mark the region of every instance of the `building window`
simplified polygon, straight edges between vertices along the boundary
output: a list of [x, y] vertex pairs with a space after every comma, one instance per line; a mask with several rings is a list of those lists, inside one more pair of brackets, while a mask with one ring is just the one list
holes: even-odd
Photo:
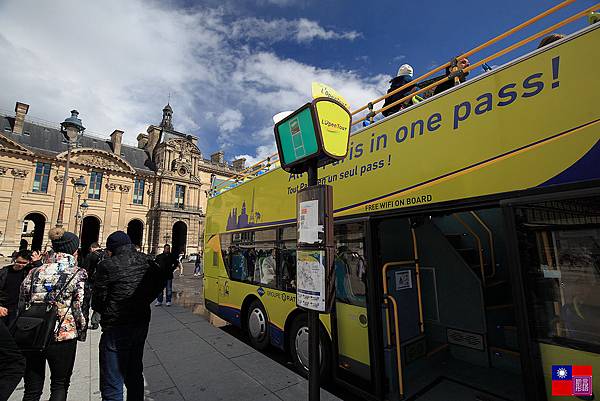
[[145, 181], [144, 179], [135, 178], [134, 186], [133, 199], [133, 203], [136, 204], [143, 204], [143, 200]]
[[36, 169], [32, 192], [41, 192], [46, 193], [47, 191], [48, 185], [51, 166], [49, 163], [45, 163], [37, 162], [36, 165]]
[[101, 192], [102, 180], [103, 173], [99, 172], [91, 171], [90, 182], [88, 194], [88, 199], [94, 199], [99, 200]]
[[176, 184], [175, 198], [175, 202], [174, 204], [175, 208], [183, 209], [184, 208], [185, 190], [185, 186]]

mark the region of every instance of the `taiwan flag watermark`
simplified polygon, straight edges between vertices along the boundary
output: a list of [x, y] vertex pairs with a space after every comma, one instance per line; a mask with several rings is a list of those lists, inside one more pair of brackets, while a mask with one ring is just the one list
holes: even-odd
[[552, 396], [592, 396], [592, 366], [564, 365], [552, 365]]

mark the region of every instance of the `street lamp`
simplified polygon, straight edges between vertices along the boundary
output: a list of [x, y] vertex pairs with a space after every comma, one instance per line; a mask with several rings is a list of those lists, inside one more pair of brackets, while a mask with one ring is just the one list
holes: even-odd
[[81, 220], [81, 225], [79, 231], [79, 236], [81, 240], [83, 225], [83, 219], [87, 211], [89, 206], [86, 199], [84, 199], [84, 201], [77, 207], [79, 207], [81, 211], [81, 216], [80, 214]]
[[72, 146], [85, 129], [81, 121], [78, 117], [78, 110], [71, 110], [71, 117], [66, 118], [65, 121], [61, 123], [61, 132], [67, 141], [68, 143], [68, 148], [66, 165], [63, 180], [63, 184], [60, 201], [56, 225], [58, 227], [62, 227], [63, 223], [63, 219], [65, 200], [66, 191]]
[[[77, 211], [75, 217], [75, 232], [78, 232], [77, 228], [79, 223], [79, 220], [83, 218], [83, 215], [80, 214], [80, 208], [84, 204], [80, 205], [81, 200], [81, 196], [85, 190], [87, 186], [87, 184], [83, 176], [81, 176], [76, 180], [74, 182], [74, 188], [76, 192], [78, 197], [77, 204]], [[86, 210], [87, 208], [87, 202], [86, 204]], [[84, 211], [84, 209], [81, 210]], [[85, 199], [84, 202], [85, 204]]]

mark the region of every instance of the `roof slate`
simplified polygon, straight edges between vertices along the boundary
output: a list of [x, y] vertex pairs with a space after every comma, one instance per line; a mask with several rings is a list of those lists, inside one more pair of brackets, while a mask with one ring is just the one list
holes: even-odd
[[[14, 117], [6, 116], [0, 116], [0, 127], [2, 134], [36, 153], [51, 157], [67, 150], [67, 144], [60, 130], [37, 124], [32, 123], [25, 120], [24, 125], [23, 134], [17, 134], [11, 131], [14, 124]], [[122, 144], [121, 151], [121, 157], [131, 164], [136, 170], [141, 170], [145, 172], [152, 172], [151, 165], [151, 161], [146, 151], [126, 144]], [[104, 139], [84, 134], [79, 141], [79, 147], [92, 148], [107, 151], [113, 153], [112, 145], [109, 139]]]

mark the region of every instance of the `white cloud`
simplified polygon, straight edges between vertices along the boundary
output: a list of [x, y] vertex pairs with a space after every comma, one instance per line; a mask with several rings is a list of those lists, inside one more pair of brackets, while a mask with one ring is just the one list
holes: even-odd
[[[280, 56], [249, 41], [240, 46], [240, 36], [251, 34], [240, 18], [232, 22], [222, 10], [203, 8], [181, 10], [160, 2], [111, 0], [81, 3], [75, 0], [40, 2], [33, 0], [5, 0], [0, 3], [0, 54], [4, 73], [0, 75], [0, 109], [13, 109], [15, 100], [30, 104], [30, 115], [52, 121], [62, 121], [72, 108], [78, 108], [85, 127], [106, 136], [115, 129], [124, 129], [126, 142], [135, 143], [135, 137], [149, 125], [160, 122], [161, 112], [170, 92], [176, 130], [199, 134], [201, 149], [207, 154], [221, 147], [232, 147], [234, 152], [250, 154], [256, 159], [275, 151], [271, 117], [279, 111], [293, 110], [310, 99], [310, 83], [315, 80], [330, 85], [346, 97], [352, 107], [357, 107], [385, 92], [390, 77], [381, 75], [365, 77], [353, 71], [319, 68]], [[323, 28], [318, 23], [304, 19], [276, 20], [293, 28], [285, 40], [304, 42], [335, 39], [352, 40], [359, 35], [355, 32], [337, 32]], [[264, 40], [272, 22], [255, 19], [263, 30], [254, 34], [257, 41]], [[23, 10], [27, 10], [27, 24], [23, 23]]]
[[268, 157], [278, 152], [274, 140], [271, 144], [267, 145], [262, 145], [257, 147], [255, 155], [251, 155], [245, 154], [235, 156], [234, 159], [245, 158], [246, 162], [245, 164], [247, 168], [258, 163], [264, 160]]
[[316, 39], [325, 40], [354, 40], [361, 36], [358, 32], [354, 31], [344, 32], [338, 32], [324, 28], [316, 22], [303, 18], [291, 20], [281, 19], [268, 20], [251, 17], [237, 20], [231, 24], [231, 37], [235, 39], [246, 40], [259, 39], [267, 43], [273, 43], [288, 40], [293, 40], [299, 43], [307, 43]]
[[222, 132], [231, 132], [237, 129], [242, 125], [243, 117], [239, 110], [231, 109], [227, 109], [221, 113], [217, 119], [217, 121], [219, 128]]

